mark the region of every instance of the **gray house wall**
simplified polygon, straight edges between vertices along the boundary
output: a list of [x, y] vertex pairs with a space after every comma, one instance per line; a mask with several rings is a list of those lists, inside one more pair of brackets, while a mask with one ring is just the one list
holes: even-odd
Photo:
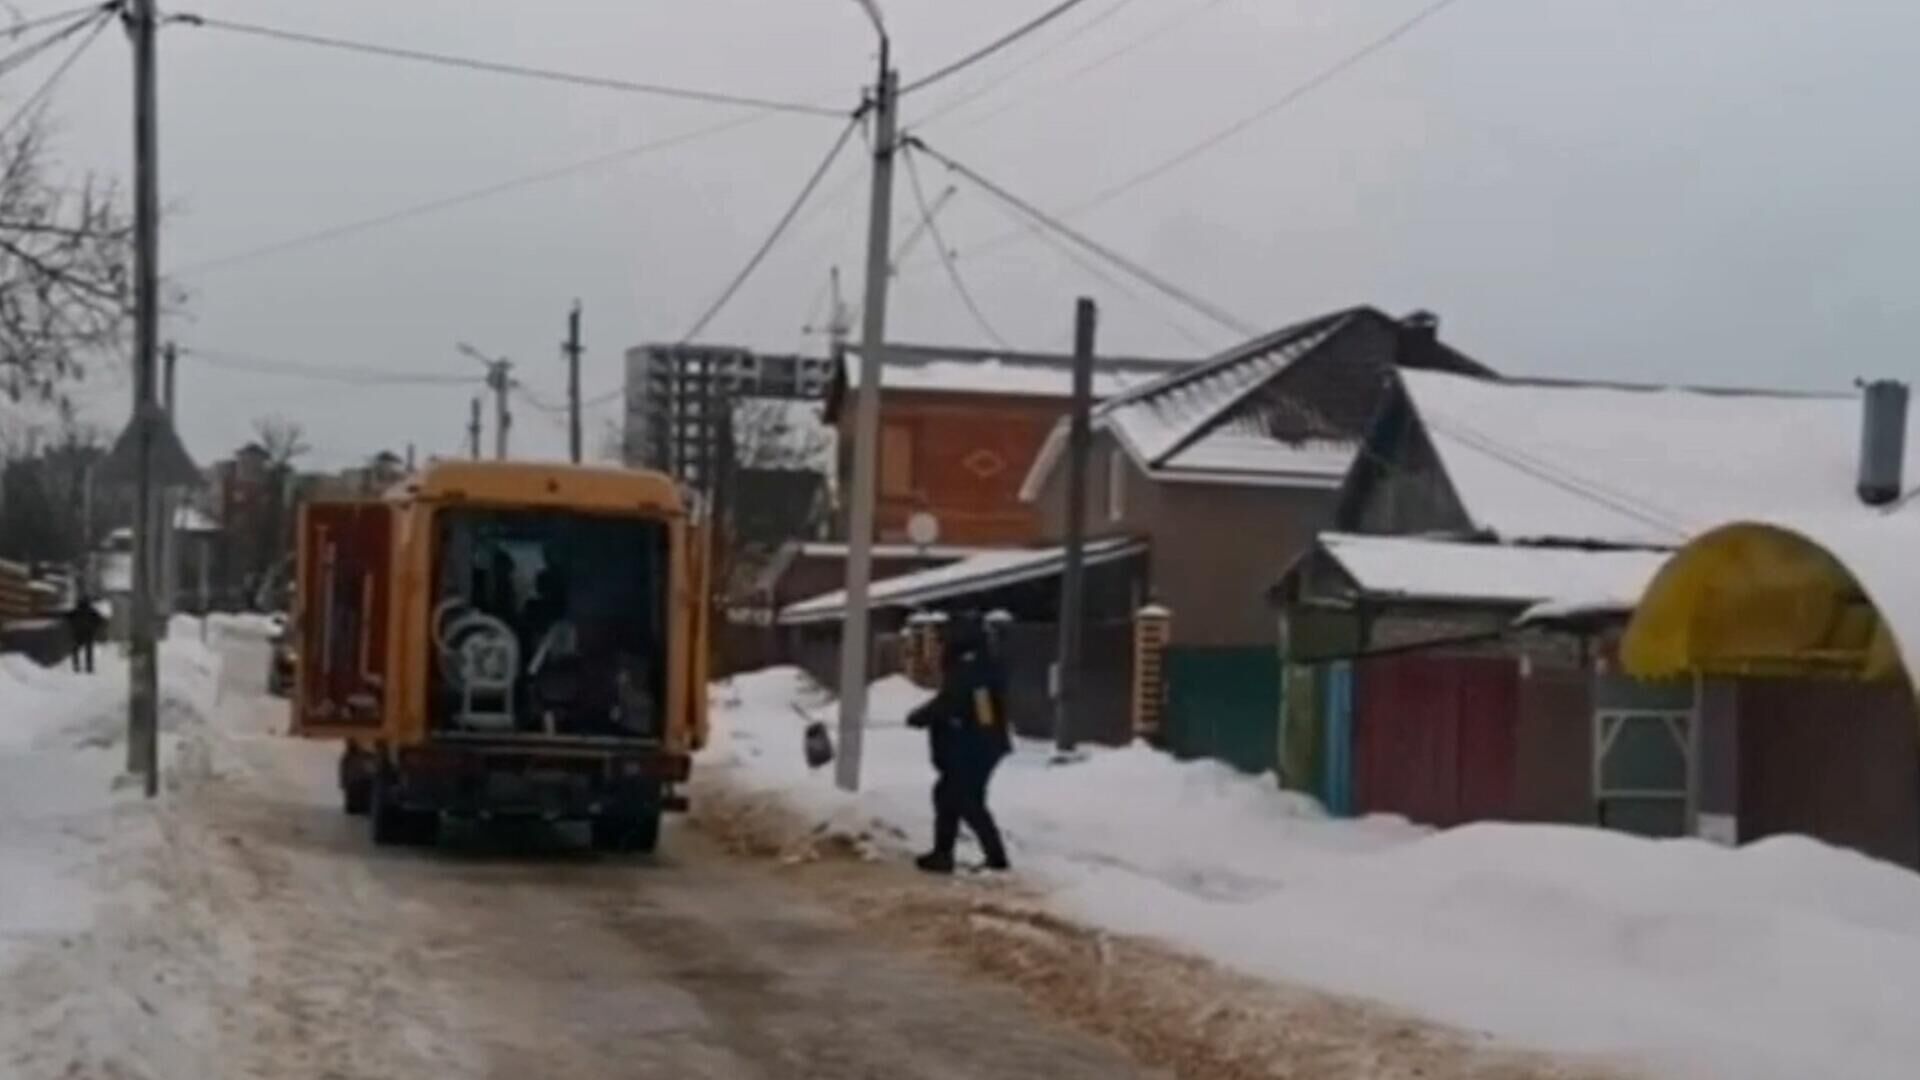
[[[1265, 589], [1311, 542], [1315, 534], [1331, 522], [1335, 496], [1331, 491], [1151, 480], [1105, 433], [1096, 434], [1088, 477], [1088, 535], [1139, 535], [1151, 540], [1151, 596], [1173, 610], [1176, 645], [1277, 645], [1277, 626], [1265, 598]], [[1045, 536], [1056, 543], [1064, 534], [1065, 466], [1055, 468], [1038, 497]], [[1108, 502], [1108, 463], [1116, 454], [1126, 472], [1121, 514], [1115, 519]]]
[[1364, 452], [1343, 492], [1335, 517], [1338, 530], [1375, 535], [1401, 535], [1425, 533], [1469, 534], [1474, 528], [1449, 480], [1435, 448], [1403, 393], [1397, 392], [1375, 424]]

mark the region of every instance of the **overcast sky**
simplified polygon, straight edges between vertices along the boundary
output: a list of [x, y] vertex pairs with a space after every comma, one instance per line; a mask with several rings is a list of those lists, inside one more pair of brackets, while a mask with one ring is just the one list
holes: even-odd
[[[1858, 375], [1920, 376], [1912, 253], [1920, 250], [1920, 146], [1908, 115], [1920, 84], [1920, 4], [1894, 0], [1461, 0], [1386, 50], [1174, 172], [1073, 220], [1077, 226], [1249, 324], [1268, 328], [1349, 303], [1436, 310], [1447, 339], [1503, 372], [1839, 388]], [[565, 310], [576, 296], [585, 305], [588, 394], [616, 389], [628, 345], [680, 337], [738, 269], [838, 134], [839, 120], [781, 114], [661, 151], [331, 241], [196, 272], [194, 264], [748, 115], [745, 111], [432, 67], [174, 24], [161, 37], [163, 265], [192, 295], [167, 332], [184, 345], [275, 359], [437, 375], [479, 373], [455, 342], [510, 356], [538, 397], [559, 400]], [[926, 141], [1049, 210], [1070, 206], [1266, 104], [1423, 7], [1428, 0], [1089, 0], [1079, 9], [988, 63], [907, 100], [906, 123], [976, 92], [979, 97], [917, 129]], [[872, 71], [873, 35], [854, 0], [173, 0], [168, 9], [591, 74], [850, 106]], [[1101, 299], [1103, 348], [1187, 356], [1233, 343], [1234, 334], [1168, 302], [1131, 300], [1036, 240], [970, 253], [1009, 225], [993, 199], [923, 160], [928, 198], [959, 184], [939, 222], [984, 313], [1016, 347], [1063, 348], [1076, 294]], [[456, 451], [471, 393], [465, 386], [363, 387], [213, 370], [182, 360], [182, 428], [192, 451], [209, 461], [246, 439], [252, 417], [277, 412], [304, 422], [322, 465], [348, 464], [382, 448]], [[867, 160], [853, 143], [787, 239], [705, 337], [769, 348], [821, 347], [803, 333], [835, 263], [858, 292]], [[63, 167], [128, 176], [129, 49], [118, 30], [103, 36], [61, 85], [54, 108]], [[1051, 4], [1051, 0], [882, 0], [908, 82]], [[904, 265], [891, 310], [891, 338], [988, 345], [926, 245]], [[543, 456], [565, 449], [558, 419], [521, 407], [517, 447]], [[116, 427], [126, 410], [124, 382], [89, 389], [90, 415]], [[0, 82], [0, 99], [18, 100], [53, 65], [45, 60]], [[904, 174], [895, 199], [903, 230], [917, 211]], [[15, 0], [30, 17], [67, 4]]]

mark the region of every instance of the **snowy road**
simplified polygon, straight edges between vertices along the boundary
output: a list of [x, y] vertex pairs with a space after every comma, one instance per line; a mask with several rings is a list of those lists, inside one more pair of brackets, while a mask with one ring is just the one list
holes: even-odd
[[[397, 853], [371, 848], [361, 821], [341, 815], [331, 783], [331, 749], [280, 737], [285, 707], [252, 693], [265, 658], [256, 642], [228, 643], [224, 698], [210, 723], [182, 733], [183, 786], [156, 812], [135, 804], [116, 811], [125, 835], [157, 828], [162, 842], [133, 845], [112, 861], [128, 879], [105, 929], [19, 964], [10, 999], [70, 1003], [12, 1018], [0, 1076], [257, 1077], [873, 1077], [1142, 1076], [1113, 1049], [1034, 1018], [1015, 993], [962, 979], [918, 958], [866, 943], [848, 923], [686, 831], [669, 831], [657, 863], [603, 862], [549, 838], [457, 838], [440, 853]], [[106, 965], [114, 993], [95, 993]]]

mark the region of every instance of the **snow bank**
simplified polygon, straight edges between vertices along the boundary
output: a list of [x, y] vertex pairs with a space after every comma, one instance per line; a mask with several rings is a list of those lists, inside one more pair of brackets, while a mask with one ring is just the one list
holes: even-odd
[[[1313, 801], [1215, 763], [1180, 763], [1144, 747], [1091, 752], [1083, 763], [1055, 765], [1046, 746], [1024, 745], [994, 779], [994, 801], [1024, 877], [1060, 912], [1108, 929], [1157, 938], [1256, 976], [1355, 994], [1541, 1050], [1607, 1056], [1666, 1075], [1733, 1078], [1908, 1077], [1920, 1055], [1920, 1031], [1911, 1022], [1912, 1003], [1920, 1000], [1920, 875], [1803, 838], [1779, 838], [1732, 850], [1690, 840], [1656, 841], [1572, 827], [1483, 824], [1436, 833], [1398, 819], [1330, 820]], [[828, 698], [796, 671], [779, 669], [737, 679], [716, 693], [715, 744], [705, 763], [741, 789], [777, 795], [793, 809], [890, 856], [925, 844], [931, 774], [921, 733], [890, 726], [889, 714], [919, 690], [890, 681], [875, 686], [874, 725], [866, 737], [865, 791], [852, 797], [833, 788], [831, 770], [809, 771], [799, 743], [805, 715], [832, 716]]]
[[[0, 981], [14, 956], [40, 942], [86, 928], [104, 895], [94, 867], [104, 856], [108, 839], [123, 840], [117, 822], [120, 812], [140, 802], [133, 787], [124, 783], [127, 664], [115, 648], [100, 649], [97, 674], [80, 675], [63, 668], [41, 668], [18, 655], [0, 655]], [[164, 765], [178, 764], [181, 735], [210, 715], [219, 672], [217, 661], [200, 643], [177, 630], [160, 655], [162, 749]]]

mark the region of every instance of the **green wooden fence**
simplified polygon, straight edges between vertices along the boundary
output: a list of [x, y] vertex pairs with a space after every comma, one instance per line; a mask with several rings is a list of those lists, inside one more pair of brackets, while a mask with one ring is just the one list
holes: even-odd
[[1269, 647], [1173, 647], [1166, 654], [1167, 702], [1165, 729], [1169, 749], [1182, 759], [1207, 758], [1223, 761], [1247, 772], [1260, 773], [1276, 768], [1281, 684], [1277, 652]]

